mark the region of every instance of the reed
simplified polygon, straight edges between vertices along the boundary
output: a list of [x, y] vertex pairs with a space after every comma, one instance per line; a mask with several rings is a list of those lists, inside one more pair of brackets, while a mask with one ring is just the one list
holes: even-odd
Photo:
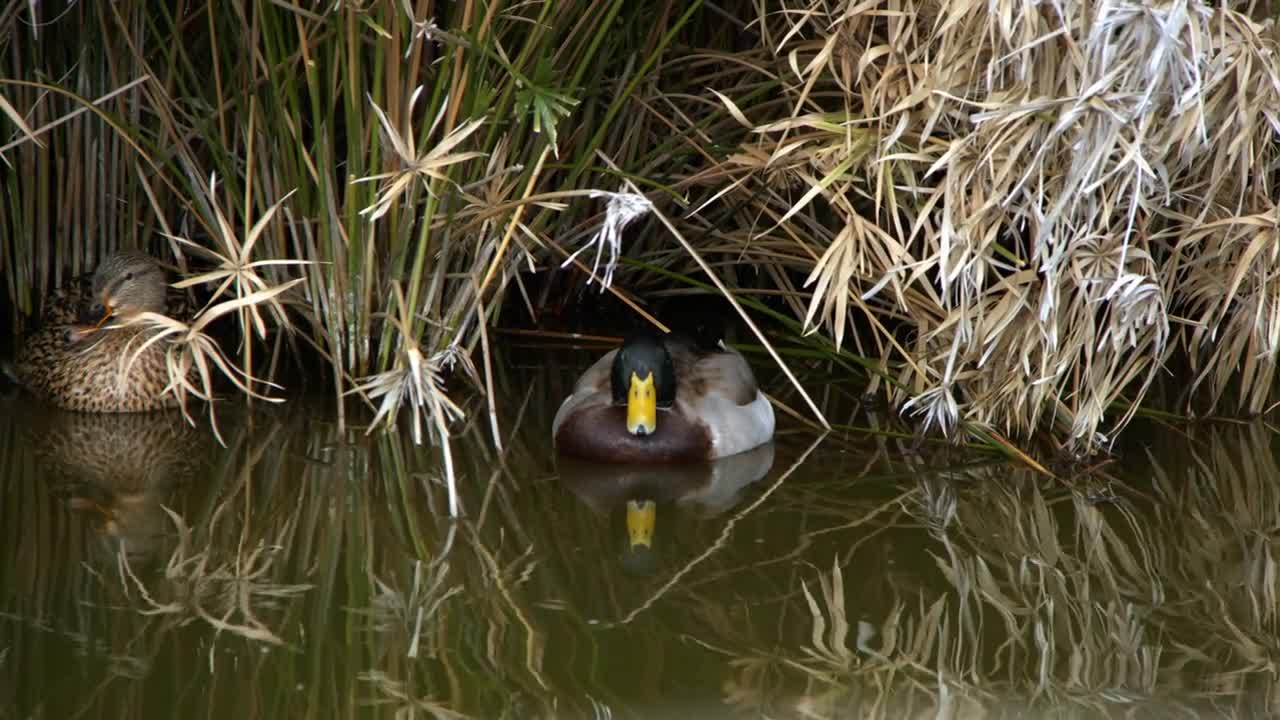
[[[889, 0], [852, 7], [793, 1], [774, 11], [756, 3], [338, 1], [314, 7], [262, 0], [229, 9], [209, 2], [73, 4], [64, 9], [13, 1], [0, 9], [1, 255], [10, 320], [18, 332], [47, 290], [117, 247], [150, 247], [206, 292], [237, 300], [300, 280], [261, 312], [248, 302], [223, 316], [239, 328], [238, 376], [273, 381], [287, 358], [314, 354], [328, 370], [334, 396], [360, 399], [392, 424], [406, 412], [446, 446], [461, 385], [493, 387], [490, 331], [507, 315], [542, 317], [564, 264], [570, 303], [599, 304], [601, 291], [646, 318], [657, 298], [705, 292], [731, 300], [773, 363], [795, 380], [807, 361], [776, 351], [787, 344], [841, 366], [907, 417], [952, 436], [996, 433], [1021, 439], [1041, 429], [1079, 452], [1104, 448], [1143, 405], [1154, 382], [1171, 366], [1188, 391], [1165, 410], [1262, 412], [1271, 403], [1280, 330], [1275, 179], [1280, 91], [1276, 28], [1266, 3], [1073, 3], [1069, 7]], [[807, 389], [797, 384], [801, 411], [824, 423]]]

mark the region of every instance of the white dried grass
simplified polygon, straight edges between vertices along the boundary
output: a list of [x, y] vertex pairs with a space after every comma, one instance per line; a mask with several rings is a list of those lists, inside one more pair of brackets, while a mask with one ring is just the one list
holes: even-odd
[[910, 2], [888, 0], [851, 6], [801, 1], [760, 17], [792, 117], [753, 113], [729, 92], [716, 94], [734, 124], [750, 126], [752, 135], [718, 168], [730, 182], [708, 191], [715, 202], [749, 194], [776, 222], [739, 233], [744, 255], [807, 275], [806, 327], [824, 329], [839, 346], [860, 316], [859, 350], [902, 362], [892, 399], [948, 433], [967, 422], [1023, 434], [1047, 423], [1079, 449], [1093, 449], [1127, 421], [1173, 351], [1185, 352], [1214, 402], [1237, 380], [1242, 408], [1259, 412], [1269, 399], [1280, 338], [1280, 221], [1273, 182], [1280, 159], [1280, 53], [1272, 28], [1232, 8], [1193, 0], [1155, 6], [1144, 2]]

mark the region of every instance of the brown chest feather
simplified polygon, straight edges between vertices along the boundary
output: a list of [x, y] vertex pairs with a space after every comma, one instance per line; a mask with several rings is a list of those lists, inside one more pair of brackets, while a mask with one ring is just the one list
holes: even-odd
[[568, 417], [558, 430], [555, 439], [556, 448], [562, 454], [586, 460], [611, 463], [684, 463], [709, 461], [712, 450], [710, 433], [704, 424], [690, 421], [676, 413], [659, 410], [657, 432], [639, 437], [626, 430], [626, 408], [610, 405], [584, 408]]
[[155, 343], [135, 355], [147, 337], [146, 333], [128, 328], [103, 330], [79, 342], [68, 341], [65, 327], [52, 326], [38, 330], [30, 336], [15, 358], [15, 370], [22, 384], [38, 395], [63, 408], [88, 412], [141, 412], [174, 406], [174, 397], [169, 394], [162, 394], [169, 381], [165, 357], [166, 343]]

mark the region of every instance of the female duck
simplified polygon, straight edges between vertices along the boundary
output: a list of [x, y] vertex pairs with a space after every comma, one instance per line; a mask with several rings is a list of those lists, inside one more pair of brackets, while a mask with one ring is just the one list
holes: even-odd
[[175, 406], [174, 395], [164, 392], [169, 380], [165, 359], [166, 345], [162, 342], [145, 345], [146, 330], [137, 325], [120, 324], [141, 312], [166, 312], [166, 278], [157, 260], [140, 251], [121, 251], [103, 260], [89, 282], [75, 282], [54, 298], [42, 317], [41, 327], [28, 336], [16, 354], [10, 372], [19, 384], [54, 404], [67, 409], [90, 412], [137, 412]]
[[738, 352], [725, 348], [703, 353], [678, 340], [641, 333], [629, 337], [619, 349], [607, 353], [581, 376], [571, 394], [562, 404], [553, 422], [553, 441], [559, 453], [596, 462], [631, 463], [671, 463], [707, 461], [747, 451], [771, 440], [776, 422], [771, 404], [758, 389], [750, 367]]

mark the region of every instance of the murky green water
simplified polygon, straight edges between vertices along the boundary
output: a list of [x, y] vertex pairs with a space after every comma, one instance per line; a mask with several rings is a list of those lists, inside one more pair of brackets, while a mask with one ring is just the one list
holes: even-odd
[[[985, 455], [951, 449], [918, 451], [906, 440], [817, 437], [796, 426], [771, 447], [708, 472], [660, 476], [554, 465], [545, 432], [569, 378], [546, 374], [503, 380], [499, 452], [482, 402], [469, 407], [471, 423], [452, 446], [466, 518], [449, 523], [439, 449], [414, 446], [408, 436], [340, 431], [323, 402], [221, 412], [222, 450], [204, 430], [184, 429], [175, 416], [96, 417], [52, 412], [15, 398], [1, 399], [0, 718], [341, 717], [1094, 717], [1261, 717], [1274, 708], [1278, 657], [1276, 535], [1280, 512], [1280, 468], [1268, 426], [1223, 424], [1132, 435], [1120, 461], [1091, 468], [1060, 468], [1057, 480]], [[630, 544], [648, 517], [654, 525], [650, 548]]]

